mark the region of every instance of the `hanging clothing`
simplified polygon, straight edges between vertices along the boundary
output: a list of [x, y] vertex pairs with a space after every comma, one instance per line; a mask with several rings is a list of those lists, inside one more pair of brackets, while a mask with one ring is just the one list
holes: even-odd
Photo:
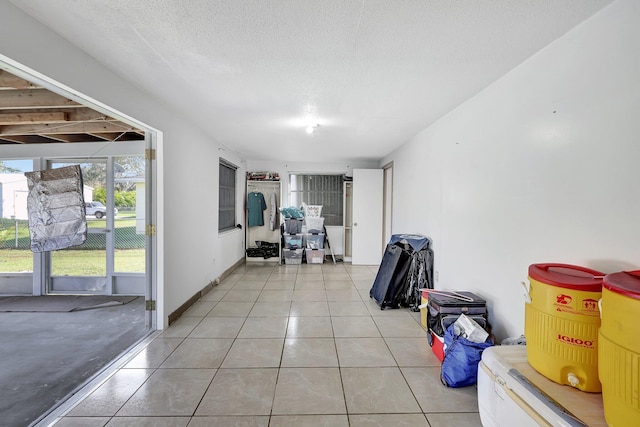
[[270, 202], [270, 218], [269, 227], [270, 231], [272, 231], [276, 230], [279, 226], [278, 210], [277, 205], [277, 200], [275, 192], [274, 191], [271, 195]]
[[251, 192], [248, 196], [247, 204], [248, 216], [248, 226], [251, 227], [260, 226], [264, 226], [264, 217], [263, 212], [267, 207], [266, 202], [264, 196], [261, 192]]

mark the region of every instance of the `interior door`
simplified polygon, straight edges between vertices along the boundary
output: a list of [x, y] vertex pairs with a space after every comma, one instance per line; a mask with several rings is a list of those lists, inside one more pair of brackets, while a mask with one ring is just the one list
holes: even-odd
[[353, 226], [352, 265], [377, 265], [381, 262], [383, 250], [383, 173], [383, 169], [353, 169]]
[[344, 223], [343, 238], [343, 249], [344, 261], [352, 262], [352, 248], [353, 226], [353, 204], [352, 200], [353, 192], [353, 183], [346, 180], [343, 184], [343, 195], [344, 199], [343, 204], [343, 219]]
[[383, 238], [383, 243], [387, 242], [391, 239], [392, 233], [392, 211], [393, 203], [392, 205], [393, 197], [393, 163], [383, 166], [384, 176], [384, 180], [383, 207], [384, 205], [383, 214], [384, 229]]
[[85, 205], [92, 202], [105, 198], [104, 208], [87, 207], [87, 240], [81, 245], [61, 250], [51, 251], [47, 253], [46, 269], [47, 273], [47, 294], [71, 293], [76, 294], [112, 294], [113, 254], [114, 204], [113, 195], [112, 160], [107, 158], [101, 159], [93, 159], [80, 162], [69, 160], [57, 160], [48, 162], [48, 168], [53, 169], [66, 166], [80, 164], [83, 176]]

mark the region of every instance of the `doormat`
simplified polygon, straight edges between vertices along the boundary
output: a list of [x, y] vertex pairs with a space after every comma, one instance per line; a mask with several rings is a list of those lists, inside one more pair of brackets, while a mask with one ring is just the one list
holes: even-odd
[[139, 296], [116, 296], [94, 295], [81, 296], [73, 295], [51, 295], [49, 296], [17, 296], [0, 298], [0, 312], [69, 312], [107, 307], [127, 304]]

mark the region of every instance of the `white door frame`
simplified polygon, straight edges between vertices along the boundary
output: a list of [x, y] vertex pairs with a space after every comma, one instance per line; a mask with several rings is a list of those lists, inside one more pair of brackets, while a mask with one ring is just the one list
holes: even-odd
[[384, 188], [383, 193], [383, 243], [385, 244], [390, 241], [392, 234], [392, 224], [393, 202], [393, 161], [382, 167], [383, 171], [383, 184]]
[[[28, 67], [0, 54], [0, 69], [35, 83], [47, 89], [107, 115], [132, 126], [145, 131], [145, 158], [149, 152], [149, 156], [146, 166], [146, 183], [147, 189], [146, 220], [147, 230], [154, 230], [147, 234], [147, 246], [145, 299], [155, 302], [152, 309], [146, 311], [147, 324], [151, 329], [164, 328], [164, 312], [163, 308], [164, 298], [163, 276], [161, 271], [163, 243], [163, 207], [162, 192], [163, 186], [161, 165], [162, 153], [162, 132], [142, 122], [116, 110], [86, 95], [56, 81]], [[41, 285], [45, 279], [45, 273], [42, 268], [44, 254], [34, 256], [33, 289], [42, 289]], [[67, 157], [71, 155], [67, 146], [60, 157]], [[31, 155], [26, 157], [36, 158], [40, 156]], [[96, 150], [100, 147], [99, 143], [94, 146]]]
[[[43, 294], [79, 294], [102, 295], [112, 295], [114, 286], [113, 276], [114, 272], [114, 242], [115, 220], [113, 215], [105, 215], [105, 228], [87, 228], [87, 233], [103, 235], [105, 240], [105, 276], [92, 275], [88, 276], [57, 276], [53, 275], [54, 259], [54, 252], [50, 251], [46, 252], [45, 263], [46, 279], [43, 285]], [[104, 164], [105, 170], [106, 206], [108, 212], [113, 212], [114, 204], [114, 186], [113, 157], [96, 156], [96, 157], [80, 159], [74, 158], [47, 158], [45, 162], [45, 168], [49, 169], [57, 163], [67, 164], [80, 163], [78, 164], [97, 163]]]

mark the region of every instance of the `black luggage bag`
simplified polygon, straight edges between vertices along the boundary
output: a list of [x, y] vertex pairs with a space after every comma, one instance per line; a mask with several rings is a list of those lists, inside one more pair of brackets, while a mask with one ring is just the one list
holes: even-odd
[[422, 289], [434, 289], [433, 276], [433, 250], [427, 246], [418, 251], [412, 251], [410, 254], [411, 258], [410, 263], [410, 267], [407, 273], [404, 295], [402, 297], [401, 305], [409, 307], [414, 312], [420, 311], [419, 307], [421, 303]]
[[[486, 330], [490, 333], [490, 327], [488, 321], [488, 313], [486, 305], [486, 301], [474, 293], [466, 291], [439, 291], [435, 292], [429, 292], [428, 298], [427, 317], [427, 325], [429, 330], [440, 337], [444, 337], [444, 333], [449, 326], [463, 313], [475, 321]], [[427, 334], [429, 340], [431, 338], [430, 334]], [[461, 296], [464, 300], [457, 296]]]
[[374, 298], [382, 310], [389, 307], [395, 308], [399, 308], [401, 295], [404, 290], [404, 285], [407, 273], [410, 266], [410, 255], [400, 244], [387, 244], [381, 264], [370, 292], [370, 297]]

